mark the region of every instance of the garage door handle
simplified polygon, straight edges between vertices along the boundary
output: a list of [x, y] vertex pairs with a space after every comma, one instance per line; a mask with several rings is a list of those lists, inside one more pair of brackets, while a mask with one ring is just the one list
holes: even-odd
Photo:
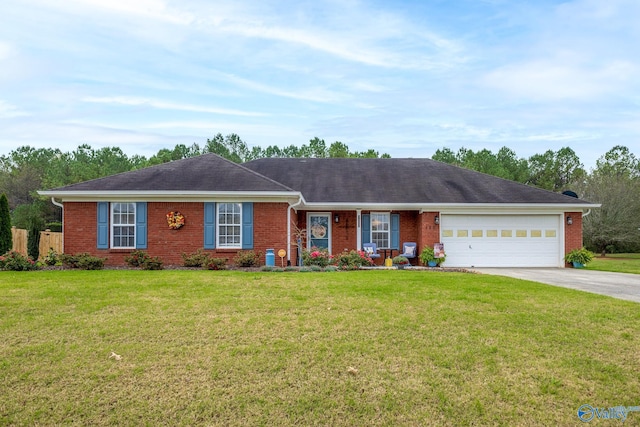
[[472, 247], [473, 246], [469, 245], [469, 249], [472, 249]]

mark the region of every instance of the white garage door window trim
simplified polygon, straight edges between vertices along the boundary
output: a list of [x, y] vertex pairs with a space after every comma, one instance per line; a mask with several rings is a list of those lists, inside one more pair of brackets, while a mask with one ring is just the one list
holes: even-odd
[[440, 240], [444, 243], [447, 259], [444, 265], [452, 267], [562, 267], [564, 248], [564, 215], [560, 213], [536, 214], [447, 214], [440, 212]]

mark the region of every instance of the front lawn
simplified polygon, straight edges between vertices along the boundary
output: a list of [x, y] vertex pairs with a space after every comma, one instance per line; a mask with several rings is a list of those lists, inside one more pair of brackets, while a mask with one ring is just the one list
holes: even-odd
[[587, 269], [616, 272], [640, 274], [640, 254], [631, 253], [629, 254], [608, 254], [604, 257], [598, 256], [594, 257], [593, 261], [588, 264]]
[[[26, 273], [0, 272], [0, 425], [391, 425], [578, 425], [577, 409], [583, 404], [604, 407], [640, 405], [640, 306], [636, 303], [498, 276], [406, 271], [371, 271], [328, 273], [263, 273], [191, 271], [43, 271]], [[640, 413], [629, 413], [627, 423], [640, 424]]]

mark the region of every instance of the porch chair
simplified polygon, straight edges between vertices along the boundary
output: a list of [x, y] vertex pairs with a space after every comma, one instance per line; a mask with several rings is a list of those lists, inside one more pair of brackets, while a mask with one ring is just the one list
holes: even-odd
[[399, 255], [405, 257], [409, 260], [409, 264], [411, 264], [411, 260], [416, 258], [417, 256], [417, 243], [415, 242], [404, 242], [402, 248], [403, 252]]
[[375, 243], [364, 243], [363, 246], [363, 250], [370, 258], [375, 259], [380, 258], [381, 256], [377, 251], [377, 247]]

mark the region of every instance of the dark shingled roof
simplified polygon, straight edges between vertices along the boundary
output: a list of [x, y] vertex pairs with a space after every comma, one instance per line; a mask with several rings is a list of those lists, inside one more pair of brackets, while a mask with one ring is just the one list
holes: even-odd
[[403, 159], [399, 158], [383, 159], [333, 158], [327, 159], [265, 158], [243, 164], [248, 168], [301, 192], [308, 203], [337, 203], [341, 202], [370, 203], [451, 203], [455, 204], [474, 203], [506, 204], [510, 203], [553, 204], [579, 204], [588, 202], [575, 198], [428, 159]]
[[199, 191], [205, 192], [226, 191], [273, 192], [289, 192], [294, 191], [285, 186], [242, 166], [225, 159], [215, 154], [206, 154], [199, 156], [170, 162], [146, 168], [70, 185], [53, 190], [66, 191]]

